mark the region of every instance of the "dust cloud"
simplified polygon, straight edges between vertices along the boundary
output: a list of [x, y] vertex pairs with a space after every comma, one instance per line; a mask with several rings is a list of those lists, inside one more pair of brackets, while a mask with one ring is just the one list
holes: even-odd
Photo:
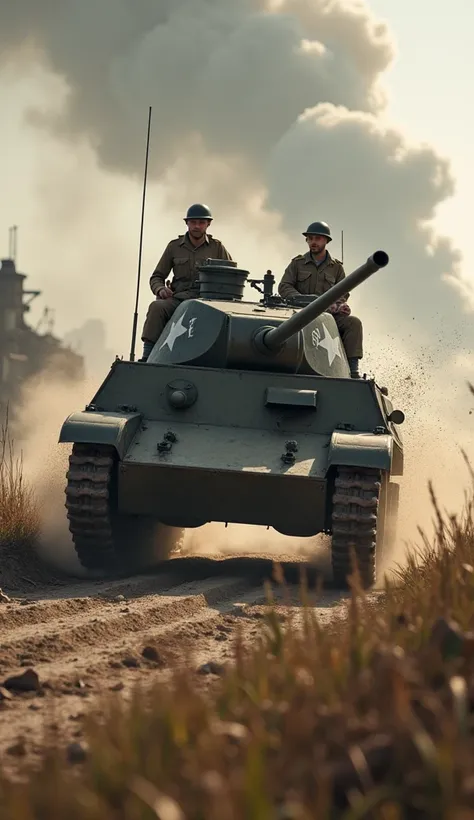
[[77, 558], [69, 531], [65, 505], [65, 485], [70, 445], [58, 443], [60, 429], [67, 416], [75, 410], [82, 409], [94, 393], [97, 386], [96, 381], [66, 381], [58, 378], [53, 369], [46, 369], [24, 385], [21, 405], [17, 413], [15, 443], [23, 452], [24, 477], [33, 488], [39, 506], [41, 531], [37, 549], [40, 556], [45, 562], [73, 576], [84, 577], [85, 573]]
[[254, 557], [279, 561], [303, 562], [317, 565], [321, 571], [330, 572], [330, 564], [327, 538], [323, 536], [308, 539], [285, 536], [270, 528], [248, 525], [211, 523], [195, 530], [187, 530], [179, 550], [179, 556], [202, 556], [220, 560], [231, 557]]
[[466, 377], [472, 370], [472, 357], [461, 357], [453, 368], [445, 373], [443, 380], [439, 380], [438, 366], [441, 343], [437, 345], [419, 346], [417, 360], [397, 354], [396, 362], [392, 360], [390, 348], [383, 344], [371, 352], [371, 361], [378, 375], [378, 383], [389, 386], [389, 397], [395, 407], [403, 410], [406, 416], [405, 421], [398, 429], [403, 439], [404, 451], [404, 476], [392, 479], [400, 483], [400, 509], [397, 538], [394, 548], [384, 559], [383, 571], [390, 575], [390, 569], [406, 565], [409, 553], [417, 552], [422, 545], [422, 534], [431, 540], [435, 527], [435, 514], [429, 490], [430, 482], [441, 511], [449, 515], [460, 515], [471, 483], [469, 472], [464, 460], [463, 451], [472, 456], [474, 399], [468, 389], [466, 378], [460, 379], [458, 368], [463, 369]]

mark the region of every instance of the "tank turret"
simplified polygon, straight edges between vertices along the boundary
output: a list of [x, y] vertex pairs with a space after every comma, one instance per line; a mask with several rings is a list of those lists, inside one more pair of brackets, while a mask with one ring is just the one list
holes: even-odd
[[238, 268], [235, 262], [209, 259], [199, 266], [200, 295], [198, 299], [184, 301], [178, 308], [149, 356], [147, 364], [188, 364], [207, 367], [243, 368], [247, 370], [270, 370], [289, 373], [314, 374], [337, 377], [349, 377], [350, 373], [345, 353], [334, 318], [325, 310], [345, 293], [349, 292], [378, 270], [388, 264], [388, 255], [379, 249], [366, 262], [325, 293], [300, 310], [280, 299], [272, 299], [268, 289], [268, 272], [264, 281], [264, 304], [243, 301], [244, 287], [249, 275], [248, 271]]

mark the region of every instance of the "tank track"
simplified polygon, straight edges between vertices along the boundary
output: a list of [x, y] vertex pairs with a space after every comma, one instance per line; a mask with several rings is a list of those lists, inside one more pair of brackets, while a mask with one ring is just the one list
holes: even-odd
[[382, 482], [382, 470], [340, 466], [337, 471], [334, 485], [332, 521], [332, 551], [331, 556], [334, 581], [345, 588], [348, 584], [348, 578], [353, 572], [352, 559], [352, 551], [354, 551], [363, 587], [371, 586], [376, 580], [377, 527], [383, 525], [383, 521], [378, 521]]
[[66, 500], [67, 516], [69, 520], [69, 527], [77, 554], [82, 565], [92, 570], [112, 569], [117, 561], [113, 521], [114, 491], [114, 458], [112, 449], [97, 446], [74, 444], [69, 460], [69, 469], [67, 473]]

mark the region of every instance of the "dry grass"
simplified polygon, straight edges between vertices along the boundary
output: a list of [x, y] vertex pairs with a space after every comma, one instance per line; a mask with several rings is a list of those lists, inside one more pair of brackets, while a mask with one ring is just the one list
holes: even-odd
[[128, 707], [117, 696], [104, 698], [102, 721], [92, 716], [86, 729], [88, 750], [85, 761], [74, 766], [51, 744], [40, 772], [27, 772], [27, 782], [21, 786], [0, 778], [0, 816], [17, 820], [146, 820], [150, 818], [202, 820], [299, 820], [432, 818], [474, 819], [474, 745], [473, 728], [474, 680], [474, 634], [469, 632], [474, 620], [474, 541], [473, 490], [459, 519], [441, 514], [433, 497], [438, 522], [435, 544], [424, 544], [420, 555], [378, 599], [363, 593], [355, 580], [347, 619], [330, 630], [320, 628], [310, 609], [304, 607], [301, 627], [283, 628], [276, 609], [270, 606], [260, 643], [248, 651], [237, 641], [234, 664], [207, 694], [195, 689], [196, 672], [176, 673], [173, 686], [158, 685], [138, 693]]
[[0, 428], [0, 546], [15, 544], [23, 544], [34, 541], [38, 534], [39, 526], [39, 517], [32, 489], [24, 481], [22, 458], [15, 455], [14, 444], [9, 434], [8, 416]]

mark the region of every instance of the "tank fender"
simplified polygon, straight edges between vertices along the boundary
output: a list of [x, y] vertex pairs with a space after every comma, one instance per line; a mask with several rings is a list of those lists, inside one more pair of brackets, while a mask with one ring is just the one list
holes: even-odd
[[68, 442], [110, 445], [115, 448], [121, 460], [124, 456], [142, 422], [142, 414], [138, 413], [86, 411], [81, 411], [70, 414], [62, 426], [59, 437], [59, 443]]
[[371, 468], [377, 468], [382, 470], [391, 471], [393, 452], [393, 441], [391, 435], [380, 433], [356, 432], [340, 431], [333, 431], [329, 444], [328, 467], [335, 465], [342, 465]]

